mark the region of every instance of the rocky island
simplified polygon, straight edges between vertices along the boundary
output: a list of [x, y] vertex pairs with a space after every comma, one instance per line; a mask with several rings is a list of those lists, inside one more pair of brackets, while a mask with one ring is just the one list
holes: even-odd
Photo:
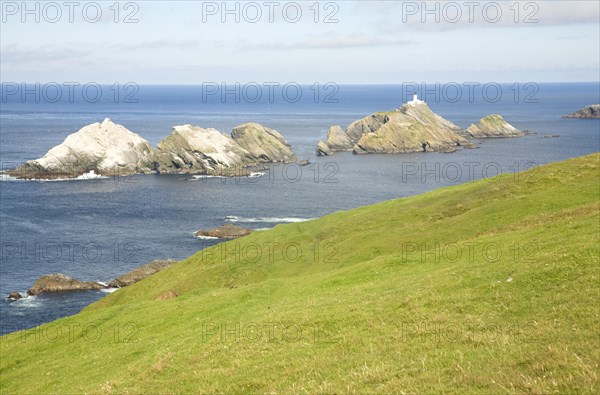
[[600, 119], [600, 104], [594, 104], [583, 108], [573, 113], [563, 116], [563, 118], [586, 119]]
[[262, 164], [280, 162], [289, 163], [298, 161], [290, 145], [279, 132], [256, 123], [248, 123], [235, 127], [230, 136], [212, 128], [206, 129], [198, 126], [186, 125], [174, 127], [172, 133], [158, 144], [157, 148], [153, 148], [147, 140], [106, 118], [102, 123], [91, 124], [68, 136], [63, 143], [51, 149], [42, 158], [29, 161], [8, 172], [9, 175], [21, 179], [41, 179], [84, 178], [89, 175], [96, 176], [121, 176], [135, 174], [165, 173], [169, 174], [244, 175], [244, 172]]
[[474, 138], [509, 137], [520, 137], [528, 133], [522, 132], [505, 121], [502, 116], [496, 114], [487, 116], [481, 119], [478, 124], [472, 125], [465, 131], [453, 123], [433, 112], [424, 101], [419, 100], [415, 95], [412, 101], [407, 102], [399, 109], [387, 112], [379, 112], [356, 121], [350, 124], [345, 131], [339, 126], [330, 127], [325, 141], [319, 141], [316, 150], [316, 155], [329, 155], [339, 151], [351, 151], [356, 154], [377, 153], [393, 154], [398, 153], [423, 152], [453, 152], [460, 148], [478, 148], [470, 139]]
[[288, 142], [276, 131], [255, 123], [248, 123], [236, 127], [229, 136], [215, 129], [206, 129], [191, 125], [175, 126], [172, 133], [158, 144], [156, 155], [156, 170], [160, 173], [215, 174], [225, 175], [230, 174], [240, 175], [240, 171], [244, 168], [255, 166], [262, 163], [293, 162], [297, 160]]
[[525, 133], [519, 130], [508, 123], [504, 119], [501, 115], [496, 114], [483, 117], [478, 124], [473, 124], [468, 127], [465, 133], [474, 138], [491, 138], [514, 137], [520, 137], [525, 135]]
[[325, 142], [320, 141], [317, 146], [317, 155], [329, 155], [338, 151], [352, 151], [357, 154], [376, 153], [398, 153], [421, 152], [451, 152], [462, 146], [470, 148], [475, 146], [458, 133], [462, 130], [458, 126], [431, 111], [427, 104], [415, 97], [412, 101], [407, 102], [399, 109], [387, 112], [379, 112], [353, 122], [343, 131], [340, 126], [334, 126], [330, 128]]
[[50, 179], [78, 177], [93, 172], [98, 175], [128, 175], [138, 173], [152, 173], [154, 166], [154, 150], [148, 141], [136, 134], [106, 118], [102, 123], [95, 123], [84, 127], [77, 132], [68, 136], [63, 143], [51, 149], [42, 158], [29, 161], [8, 173], [13, 177], [28, 179]]

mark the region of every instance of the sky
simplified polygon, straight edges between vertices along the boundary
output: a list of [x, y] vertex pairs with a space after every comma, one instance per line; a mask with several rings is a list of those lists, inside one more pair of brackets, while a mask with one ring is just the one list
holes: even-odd
[[247, 83], [252, 82], [366, 84], [400, 84], [410, 82], [572, 82], [600, 80], [600, 1], [296, 1], [215, 1], [124, 1], [116, 4], [112, 1], [39, 2], [1, 1], [0, 46], [0, 82], [77, 82], [157, 84]]

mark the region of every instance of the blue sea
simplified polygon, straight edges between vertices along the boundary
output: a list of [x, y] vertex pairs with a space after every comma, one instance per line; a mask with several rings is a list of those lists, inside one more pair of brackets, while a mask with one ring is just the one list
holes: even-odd
[[[600, 150], [600, 121], [560, 118], [589, 104], [600, 103], [599, 83], [500, 85], [503, 94], [463, 91], [462, 97], [430, 87], [425, 98], [432, 110], [464, 128], [486, 115], [498, 113], [518, 129], [537, 132], [521, 138], [484, 140], [479, 149], [459, 151], [451, 154], [433, 153], [359, 156], [341, 152], [327, 158], [314, 156], [317, 140], [325, 138], [329, 125], [345, 125], [374, 112], [398, 108], [407, 98], [407, 88], [400, 85], [374, 86], [301, 87], [302, 97], [286, 95], [278, 88], [272, 98], [265, 91], [258, 101], [250, 86], [244, 94], [210, 94], [201, 86], [140, 86], [128, 92], [121, 86], [118, 100], [110, 86], [102, 86], [103, 98], [96, 100], [83, 95], [55, 100], [49, 89], [24, 96], [3, 88], [0, 115], [0, 154], [3, 170], [28, 160], [38, 158], [82, 127], [108, 117], [155, 144], [168, 135], [174, 125], [190, 124], [216, 128], [228, 134], [234, 126], [247, 122], [257, 122], [280, 131], [292, 145], [299, 158], [311, 161], [310, 166], [278, 165], [256, 178], [195, 178], [178, 175], [141, 175], [100, 179], [43, 182], [2, 180], [0, 184], [0, 235], [2, 246], [0, 269], [0, 313], [2, 334], [31, 327], [80, 311], [83, 307], [105, 296], [105, 292], [81, 292], [31, 297], [13, 302], [4, 299], [13, 289], [23, 293], [43, 274], [63, 273], [81, 280], [108, 281], [140, 265], [156, 259], [183, 259], [218, 241], [195, 239], [193, 231], [222, 225], [228, 221], [256, 229], [270, 228], [280, 224], [311, 219], [335, 212], [506, 173], [596, 152]], [[561, 137], [544, 138], [545, 133]]]

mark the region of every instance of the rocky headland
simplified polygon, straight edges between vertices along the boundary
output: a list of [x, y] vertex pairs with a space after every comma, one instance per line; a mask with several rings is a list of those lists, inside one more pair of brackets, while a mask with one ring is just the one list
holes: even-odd
[[594, 105], [587, 106], [573, 113], [563, 116], [563, 118], [586, 119], [600, 119], [600, 104], [592, 104]]

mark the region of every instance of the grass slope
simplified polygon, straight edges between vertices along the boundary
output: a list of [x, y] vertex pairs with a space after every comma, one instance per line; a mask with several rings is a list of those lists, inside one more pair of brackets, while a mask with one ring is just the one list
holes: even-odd
[[[309, 222], [285, 225], [213, 247], [135, 285], [115, 292], [78, 314], [31, 330], [1, 337], [0, 390], [4, 393], [185, 393], [195, 392], [244, 393], [491, 393], [597, 393], [600, 355], [599, 316], [600, 153], [510, 175], [506, 175], [334, 214]], [[171, 289], [181, 296], [168, 300], [154, 300]]]

